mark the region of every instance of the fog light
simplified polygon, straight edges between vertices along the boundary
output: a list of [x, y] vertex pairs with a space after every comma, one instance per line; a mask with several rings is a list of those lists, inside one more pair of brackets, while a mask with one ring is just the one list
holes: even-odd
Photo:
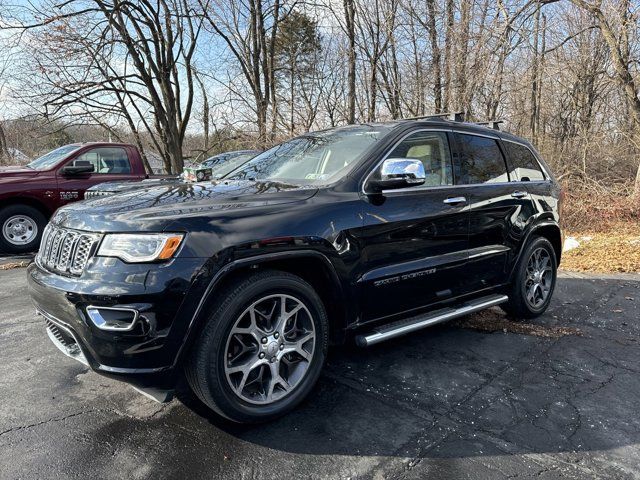
[[97, 328], [108, 331], [130, 331], [134, 328], [139, 316], [138, 310], [132, 308], [120, 307], [107, 307], [87, 306], [86, 311], [90, 319]]

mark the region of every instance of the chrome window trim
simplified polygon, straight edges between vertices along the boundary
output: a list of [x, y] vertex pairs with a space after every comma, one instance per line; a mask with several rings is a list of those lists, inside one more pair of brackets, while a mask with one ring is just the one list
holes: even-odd
[[482, 187], [499, 186], [504, 186], [518, 184], [520, 185], [549, 183], [549, 180], [541, 180], [539, 181], [530, 181], [496, 182], [484, 183], [468, 184], [454, 185], [432, 186], [424, 186], [408, 187], [399, 189], [383, 190], [381, 193], [385, 194], [400, 193], [419, 192], [427, 190], [438, 190], [456, 188]]
[[410, 132], [405, 135], [396, 142], [383, 157], [365, 176], [360, 190], [362, 194], [367, 195], [375, 194], [372, 192], [366, 192], [365, 187], [369, 178], [389, 156], [397, 146], [409, 136], [421, 132], [437, 132], [454, 133], [479, 136], [493, 139], [497, 141], [508, 141], [526, 147], [531, 152], [546, 178], [544, 180], [528, 181], [516, 181], [485, 183], [463, 184], [458, 185], [422, 186], [408, 187], [400, 189], [382, 190], [382, 194], [387, 195], [393, 193], [422, 192], [429, 190], [436, 190], [448, 188], [461, 188], [485, 186], [507, 185], [518, 184], [525, 185], [529, 184], [550, 183], [551, 177], [541, 163], [536, 155], [527, 144], [513, 140], [510, 140], [494, 135], [466, 131], [462, 129], [434, 127], [435, 128], [421, 128]]

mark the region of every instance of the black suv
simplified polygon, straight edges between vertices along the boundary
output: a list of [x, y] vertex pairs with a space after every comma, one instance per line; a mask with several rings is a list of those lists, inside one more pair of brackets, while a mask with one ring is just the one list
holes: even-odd
[[54, 343], [68, 355], [89, 365], [94, 371], [128, 382], [159, 400], [167, 399], [183, 372], [196, 396], [217, 413], [237, 422], [265, 421], [290, 410], [310, 392], [320, 373], [329, 346], [350, 339], [365, 347], [439, 322], [497, 305], [516, 317], [532, 318], [543, 313], [550, 303], [563, 244], [559, 224], [560, 190], [547, 166], [528, 142], [508, 134], [472, 124], [440, 120], [406, 120], [391, 123], [356, 125], [307, 134], [281, 144], [255, 157], [219, 181], [193, 184], [171, 184], [75, 203], [58, 210], [45, 230], [37, 260], [28, 269], [30, 293]]

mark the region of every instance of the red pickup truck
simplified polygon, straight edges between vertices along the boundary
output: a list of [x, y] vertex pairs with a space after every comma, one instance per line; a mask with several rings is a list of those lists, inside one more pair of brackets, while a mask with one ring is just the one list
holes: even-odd
[[43, 229], [48, 219], [57, 208], [70, 202], [84, 199], [84, 191], [90, 187], [103, 182], [119, 180], [140, 180], [149, 178], [137, 148], [131, 144], [109, 143], [83, 143], [66, 145], [52, 151], [22, 167], [0, 167], [0, 251], [7, 253], [20, 253], [33, 251], [37, 249]]

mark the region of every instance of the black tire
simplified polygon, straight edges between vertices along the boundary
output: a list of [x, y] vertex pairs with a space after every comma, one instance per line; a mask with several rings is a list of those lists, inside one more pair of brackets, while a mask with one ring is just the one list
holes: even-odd
[[[557, 276], [557, 260], [554, 248], [547, 238], [536, 236], [529, 241], [522, 254], [515, 269], [513, 279], [507, 293], [509, 297], [509, 301], [501, 306], [504, 311], [511, 316], [518, 318], [531, 319], [539, 316], [543, 314], [549, 306], [555, 287]], [[542, 287], [538, 287], [538, 295], [535, 297], [539, 304], [534, 304], [527, 296], [528, 289], [532, 282], [528, 282], [529, 274], [527, 268], [534, 252], [539, 252], [543, 252], [548, 257], [550, 270], [547, 284], [548, 290], [546, 297], [542, 298]]]
[[[0, 210], [0, 251], [6, 253], [26, 253], [36, 251], [39, 247], [43, 231], [47, 221], [44, 215], [38, 210], [30, 206], [24, 205], [16, 204], [5, 207]], [[9, 225], [9, 221], [18, 217], [22, 217], [30, 220], [27, 224], [31, 233], [35, 227], [35, 236], [26, 243], [20, 244], [16, 244], [17, 240], [6, 235], [5, 225]]]
[[[328, 342], [328, 323], [325, 308], [320, 298], [311, 286], [301, 278], [285, 272], [271, 270], [250, 275], [240, 279], [215, 296], [219, 298], [212, 306], [200, 337], [191, 352], [185, 366], [185, 376], [192, 390], [202, 402], [218, 414], [230, 420], [240, 423], [254, 423], [272, 420], [292, 410], [307, 396], [318, 379], [326, 357]], [[243, 400], [232, 388], [227, 378], [225, 368], [227, 342], [232, 329], [245, 310], [257, 300], [276, 294], [291, 295], [302, 301], [311, 315], [315, 332], [313, 353], [305, 374], [294, 388], [285, 397], [268, 404], [258, 405]]]

